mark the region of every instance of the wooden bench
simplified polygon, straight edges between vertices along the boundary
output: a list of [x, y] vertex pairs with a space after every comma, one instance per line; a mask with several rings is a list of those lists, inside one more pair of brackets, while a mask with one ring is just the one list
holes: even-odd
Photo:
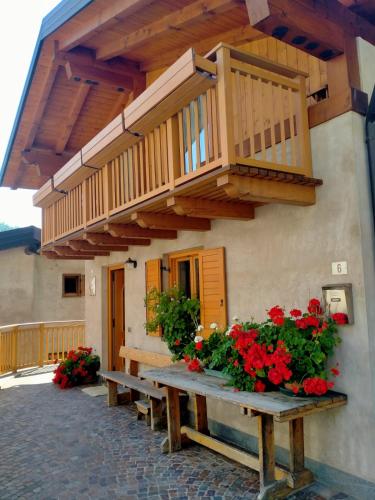
[[[118, 393], [118, 386], [122, 386], [131, 390], [124, 398], [136, 403], [138, 412], [138, 419], [143, 413], [146, 417], [146, 422], [150, 424], [153, 430], [161, 428], [163, 424], [163, 401], [165, 404], [166, 396], [165, 390], [146, 380], [142, 379], [139, 375], [139, 364], [143, 364], [151, 367], [163, 368], [171, 365], [172, 361], [170, 356], [146, 351], [140, 349], [123, 346], [120, 349], [119, 356], [124, 358], [129, 361], [129, 373], [118, 371], [101, 371], [100, 376], [107, 382], [108, 388], [108, 406], [115, 406], [119, 404], [122, 395]], [[148, 402], [139, 401], [141, 392], [148, 398]]]
[[[298, 398], [287, 396], [279, 392], [260, 393], [234, 392], [232, 388], [227, 387], [221, 378], [204, 374], [188, 372], [185, 366], [177, 365], [161, 370], [154, 369], [144, 373], [145, 377], [166, 386], [167, 398], [168, 436], [162, 444], [162, 451], [172, 452], [180, 450], [184, 442], [194, 441], [246, 466], [260, 472], [260, 492], [257, 500], [284, 498], [292, 492], [313, 482], [313, 474], [304, 466], [304, 441], [303, 418], [309, 415], [347, 404], [347, 397], [343, 394], [330, 392], [321, 397]], [[209, 436], [206, 401], [207, 397], [236, 405], [244, 418], [258, 418], [259, 457]], [[289, 468], [275, 465], [274, 422], [289, 422], [290, 452]], [[178, 393], [182, 390], [195, 395], [195, 428], [181, 424], [181, 418], [178, 402]]]

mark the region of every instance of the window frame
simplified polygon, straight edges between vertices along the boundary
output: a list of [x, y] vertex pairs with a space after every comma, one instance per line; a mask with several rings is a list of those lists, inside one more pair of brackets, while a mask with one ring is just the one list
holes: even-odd
[[[80, 297], [85, 295], [85, 276], [77, 273], [64, 273], [62, 276], [62, 298], [76, 297]], [[66, 292], [65, 289], [65, 279], [67, 278], [75, 278], [77, 281], [77, 292], [73, 293]]]

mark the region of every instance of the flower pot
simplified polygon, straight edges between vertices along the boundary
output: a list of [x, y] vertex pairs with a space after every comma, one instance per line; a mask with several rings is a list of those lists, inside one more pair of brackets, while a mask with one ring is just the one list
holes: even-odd
[[292, 391], [292, 390], [285, 387], [279, 387], [280, 392], [285, 395], [292, 397], [308, 398], [307, 397], [304, 392], [298, 392], [297, 394]]

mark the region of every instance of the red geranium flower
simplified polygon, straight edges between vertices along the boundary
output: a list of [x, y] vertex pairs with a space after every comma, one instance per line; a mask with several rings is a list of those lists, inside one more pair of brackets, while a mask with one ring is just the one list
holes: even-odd
[[277, 316], [272, 318], [273, 323], [278, 326], [282, 326], [284, 324], [285, 318], [281, 316]]
[[331, 317], [335, 322], [336, 324], [340, 325], [344, 325], [348, 323], [348, 318], [346, 314], [344, 313], [335, 313], [331, 315]]
[[268, 312], [269, 317], [272, 319], [275, 317], [282, 317], [284, 316], [284, 312], [280, 306], [273, 306]]
[[324, 395], [328, 390], [328, 389], [332, 388], [334, 384], [332, 382], [328, 382], [324, 379], [318, 377], [314, 377], [312, 378], [308, 378], [304, 380], [303, 385], [304, 390], [306, 394], [311, 394], [319, 396]]
[[268, 373], [268, 378], [273, 384], [278, 385], [282, 382], [283, 378], [283, 376], [281, 372], [276, 368], [271, 368]]
[[183, 357], [183, 358], [185, 362], [185, 363], [189, 363], [190, 361], [190, 356], [185, 354]]
[[309, 316], [305, 318], [305, 321], [308, 326], [312, 326], [313, 327], [318, 328], [320, 323], [319, 319], [315, 316]]
[[200, 364], [199, 360], [196, 358], [195, 358], [189, 363], [188, 368], [188, 370], [194, 372], [202, 372], [203, 370], [203, 369]]
[[181, 343], [180, 339], [176, 339], [174, 344], [175, 346], [179, 346]]
[[290, 315], [293, 317], [297, 318], [301, 316], [302, 316], [302, 311], [298, 309], [293, 309], [290, 311]]
[[254, 388], [255, 392], [264, 392], [266, 387], [266, 386], [261, 380], [257, 380], [254, 385]]
[[335, 376], [339, 376], [340, 374], [340, 373], [339, 369], [335, 368], [331, 368], [331, 370], [330, 370], [333, 375]]
[[199, 351], [203, 349], [203, 341], [200, 341], [196, 343], [195, 344], [196, 351], [197, 350]]
[[236, 360], [233, 362], [233, 366], [236, 367], [240, 366], [239, 365], [239, 361], [237, 360]]
[[323, 310], [321, 307], [320, 300], [316, 298], [312, 298], [309, 302], [308, 307], [308, 312], [311, 314], [321, 315], [323, 314]]

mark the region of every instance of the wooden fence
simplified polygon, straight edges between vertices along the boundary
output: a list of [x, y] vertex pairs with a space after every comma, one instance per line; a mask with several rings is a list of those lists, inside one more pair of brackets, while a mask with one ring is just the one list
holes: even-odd
[[41, 366], [59, 361], [64, 360], [71, 349], [75, 349], [85, 343], [85, 321], [66, 321], [68, 322], [56, 321], [58, 322], [20, 324], [0, 327], [0, 373], [13, 372], [19, 369], [36, 366]]

